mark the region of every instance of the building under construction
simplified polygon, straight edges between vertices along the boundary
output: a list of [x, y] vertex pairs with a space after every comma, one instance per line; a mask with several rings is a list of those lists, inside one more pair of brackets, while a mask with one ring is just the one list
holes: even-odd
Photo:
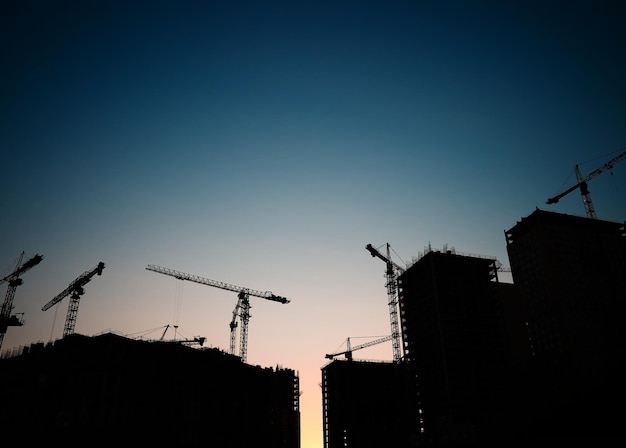
[[[592, 443], [606, 439], [622, 439], [623, 413], [618, 410], [626, 397], [624, 358], [626, 354], [626, 325], [622, 324], [626, 311], [626, 223], [549, 212], [538, 209], [504, 233], [514, 284], [499, 282], [499, 263], [495, 258], [457, 253], [453, 250], [428, 250], [404, 270], [371, 247], [370, 251], [387, 263], [389, 304], [393, 304], [396, 289], [402, 339], [402, 359], [380, 364], [347, 360], [331, 362], [322, 369], [325, 448], [368, 445], [363, 441], [373, 441], [373, 445], [417, 447], [482, 446], [502, 445], [534, 446], [538, 443], [580, 440]], [[378, 414], [391, 408], [393, 422]]]
[[523, 353], [513, 353], [514, 348], [524, 347], [523, 319], [515, 302], [516, 298], [514, 286], [498, 282], [498, 263], [496, 259], [482, 256], [460, 254], [448, 249], [443, 251], [429, 250], [398, 277], [399, 303], [405, 361], [415, 367], [422, 419], [421, 446], [444, 446], [482, 443], [503, 438], [508, 424], [504, 417], [509, 415], [506, 408], [510, 383], [509, 376], [513, 363], [522, 361]]
[[212, 348], [196, 348], [170, 341], [146, 341], [126, 338], [112, 333], [89, 337], [74, 333], [52, 343], [30, 345], [20, 354], [0, 360], [0, 382], [3, 388], [0, 416], [5, 437], [25, 443], [59, 444], [65, 446], [82, 446], [93, 444], [105, 446], [136, 446], [223, 447], [273, 447], [300, 448], [299, 378], [293, 370], [281, 368], [264, 368], [243, 363], [240, 357]]
[[[325, 448], [353, 446], [383, 446], [406, 447], [435, 446], [469, 446], [509, 436], [511, 413], [507, 407], [514, 395], [512, 372], [527, 362], [529, 354], [523, 316], [514, 285], [497, 281], [499, 263], [495, 258], [458, 254], [453, 250], [436, 251], [430, 250], [405, 269], [399, 268], [397, 277], [391, 274], [389, 257], [382, 256], [387, 265], [387, 280], [397, 282], [398, 299], [403, 353], [400, 359], [392, 362], [376, 362], [354, 361], [346, 354], [346, 360], [335, 360], [322, 368]], [[391, 295], [397, 288], [387, 286]]]
[[532, 357], [526, 381], [520, 384], [525, 387], [531, 410], [529, 425], [533, 433], [553, 437], [622, 437], [623, 413], [618, 410], [626, 397], [624, 360], [626, 352], [626, 252], [626, 223], [606, 221], [591, 216], [583, 217], [552, 212], [537, 209], [505, 232], [507, 248], [514, 281], [519, 290], [527, 318]]
[[324, 448], [355, 447], [405, 447], [416, 446], [419, 426], [419, 416], [417, 408], [417, 397], [413, 387], [415, 383], [409, 366], [404, 363], [354, 360], [349, 358], [334, 360], [322, 367], [323, 425]]

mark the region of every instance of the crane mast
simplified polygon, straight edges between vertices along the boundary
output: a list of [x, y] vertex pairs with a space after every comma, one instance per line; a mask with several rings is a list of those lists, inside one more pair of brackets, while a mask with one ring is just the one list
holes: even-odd
[[284, 297], [276, 295], [269, 291], [261, 291], [238, 286], [202, 277], [155, 265], [148, 265], [145, 269], [155, 272], [170, 276], [182, 280], [190, 281], [227, 290], [238, 293], [238, 301], [233, 311], [230, 325], [230, 353], [235, 355], [236, 335], [237, 329], [241, 321], [240, 336], [240, 356], [244, 364], [247, 360], [248, 328], [249, 323], [251, 306], [249, 300], [249, 296], [254, 296], [281, 303], [286, 304], [291, 301]]
[[238, 317], [242, 323], [240, 335], [240, 355], [244, 363], [247, 358], [248, 323], [251, 316], [249, 311], [251, 306], [249, 302], [249, 294], [242, 290], [238, 294], [238, 301], [232, 313], [232, 318], [229, 325], [230, 329], [230, 345], [229, 347], [231, 355], [235, 353], [236, 337], [236, 331], [238, 327]]
[[0, 283], [8, 282], [7, 292], [0, 313], [0, 349], [2, 346], [4, 336], [9, 326], [22, 326], [23, 322], [15, 315], [10, 315], [13, 308], [13, 302], [17, 286], [23, 284], [23, 281], [20, 277], [21, 275], [40, 263], [43, 259], [43, 256], [38, 254], [35, 255], [23, 264], [21, 264], [25, 252], [22, 252], [19, 258], [14, 271], [10, 274], [0, 279]]
[[595, 210], [588, 187], [588, 182], [595, 177], [605, 171], [613, 168], [616, 163], [626, 158], [626, 151], [625, 151], [607, 162], [602, 166], [593, 171], [584, 177], [580, 170], [579, 165], [575, 165], [575, 172], [577, 180], [577, 183], [557, 195], [547, 199], [546, 204], [553, 204], [559, 202], [559, 200], [574, 190], [579, 189], [581, 194], [584, 206], [588, 217], [593, 219], [597, 218]]
[[45, 311], [61, 301], [64, 297], [71, 295], [70, 301], [68, 308], [63, 334], [63, 337], [74, 333], [75, 326], [78, 309], [79, 306], [80, 296], [84, 294], [84, 287], [91, 279], [94, 275], [101, 275], [105, 265], [103, 262], [99, 262], [97, 266], [91, 270], [85, 272], [78, 277], [63, 291], [42, 307], [42, 310]]
[[372, 257], [377, 257], [386, 263], [386, 270], [385, 272], [391, 328], [391, 336], [393, 351], [393, 358], [394, 362], [400, 362], [402, 357], [401, 348], [401, 340], [399, 327], [398, 308], [397, 279], [398, 275], [404, 272], [404, 268], [392, 261], [391, 256], [390, 244], [386, 243], [387, 255], [383, 255], [375, 248], [371, 244], [367, 244], [366, 248], [370, 253]]

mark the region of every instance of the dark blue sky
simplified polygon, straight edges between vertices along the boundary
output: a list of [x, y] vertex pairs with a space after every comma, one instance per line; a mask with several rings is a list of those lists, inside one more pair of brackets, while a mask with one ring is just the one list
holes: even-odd
[[[626, 16], [624, 2], [586, 1], [241, 2], [235, 1], [0, 1], [0, 83], [0, 144], [4, 167], [0, 182], [3, 213], [0, 236], [0, 269], [10, 273], [21, 251], [44, 254], [44, 262], [27, 274], [15, 297], [15, 312], [24, 312], [28, 325], [8, 331], [2, 349], [60, 336], [65, 302], [58, 316], [40, 308], [82, 273], [104, 260], [105, 273], [88, 285], [77, 320], [77, 331], [91, 335], [109, 327], [127, 334], [176, 322], [188, 337], [199, 333], [215, 346], [228, 348], [228, 324], [235, 299], [231, 293], [204, 286], [186, 286], [184, 297], [167, 277], [145, 271], [145, 265], [155, 264], [212, 279], [291, 297], [291, 304], [256, 303], [250, 325], [249, 362], [270, 366], [278, 363], [301, 372], [303, 387], [303, 448], [321, 447], [321, 401], [317, 385], [324, 354], [334, 350], [345, 338], [390, 333], [383, 265], [371, 257], [364, 246], [390, 244], [406, 263], [428, 247], [454, 246], [458, 252], [494, 256], [508, 266], [503, 232], [537, 207], [580, 215], [586, 214], [577, 190], [553, 206], [544, 201], [575, 183], [574, 165], [578, 164], [586, 175], [626, 149]], [[623, 161], [588, 184], [599, 218], [622, 222], [626, 216], [626, 165]], [[390, 360], [391, 346], [379, 347]]]

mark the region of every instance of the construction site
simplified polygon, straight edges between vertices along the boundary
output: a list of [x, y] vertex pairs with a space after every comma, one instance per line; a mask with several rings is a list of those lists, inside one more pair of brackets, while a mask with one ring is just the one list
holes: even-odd
[[[204, 347], [205, 337], [167, 339], [166, 335], [171, 326], [166, 324], [159, 339], [131, 338], [111, 332], [89, 337], [75, 332], [79, 303], [87, 284], [96, 276], [101, 276], [106, 265], [101, 261], [94, 268], [80, 275], [65, 289], [42, 307], [43, 312], [70, 296], [62, 338], [48, 343], [34, 343], [0, 359], [0, 383], [11, 386], [3, 393], [3, 401], [14, 405], [2, 407], [0, 418], [11, 431], [28, 435], [28, 441], [40, 443], [50, 440], [50, 434], [64, 433], [63, 444], [69, 446], [83, 446], [86, 440], [95, 436], [100, 443], [111, 445], [133, 443], [158, 446], [171, 445], [186, 447], [213, 446], [248, 447], [257, 446], [296, 448], [300, 446], [300, 387], [298, 373], [290, 368], [253, 366], [246, 363], [248, 325], [250, 314], [249, 295], [284, 304], [289, 303], [288, 298], [208, 279], [149, 264], [146, 270], [235, 292], [238, 299], [232, 314], [229, 351]], [[1, 280], [9, 285], [3, 307], [0, 338], [4, 336], [9, 326], [22, 326], [24, 321], [10, 313], [17, 286], [21, 284], [21, 276], [40, 262], [44, 257], [37, 255], [21, 265], [22, 255], [15, 270]]]
[[193, 447], [206, 446], [209, 440], [213, 446], [249, 447], [254, 446], [299, 447], [299, 380], [294, 370], [253, 366], [241, 362], [240, 358], [216, 349], [196, 349], [184, 344], [165, 341], [140, 341], [110, 333], [89, 337], [74, 333], [48, 345], [34, 344], [21, 355], [2, 360], [0, 375], [3, 384], [10, 384], [3, 395], [3, 401], [13, 405], [4, 407], [0, 413], [4, 425], [17, 434], [28, 434], [28, 441], [44, 443], [53, 434], [63, 434], [63, 444], [69, 446], [84, 446], [86, 440], [95, 439], [104, 445], [121, 446], [135, 443], [142, 446], [171, 446]]
[[[538, 443], [580, 440], [590, 443], [607, 439], [621, 439], [621, 413], [614, 413], [615, 405], [626, 398], [623, 382], [626, 331], [621, 320], [626, 311], [626, 223], [598, 219], [588, 188], [588, 182], [626, 157], [623, 152], [585, 177], [576, 165], [577, 183], [545, 201], [553, 205], [572, 191], [580, 191], [587, 216], [583, 217], [537, 209], [504, 232], [510, 268], [506, 268], [494, 257], [460, 253], [448, 246], [436, 251], [429, 246], [410, 265], [393, 261], [390, 244], [377, 248], [367, 243], [366, 249], [372, 257], [383, 261], [391, 329], [391, 335], [353, 346], [348, 337], [345, 351], [325, 355], [330, 361], [322, 367], [324, 448], [355, 446], [463, 446], [534, 446]], [[355, 359], [353, 352], [392, 340], [393, 362]], [[510, 271], [514, 283], [499, 282], [499, 272]]]
[[[503, 232], [510, 268], [492, 256], [462, 253], [449, 246], [437, 250], [429, 246], [409, 263], [395, 262], [391, 245], [365, 245], [366, 254], [380, 263], [390, 325], [390, 334], [356, 345], [347, 337], [345, 350], [327, 353], [321, 369], [322, 428], [324, 448], [371, 446], [418, 447], [472, 446], [505, 442], [528, 447], [540, 441], [579, 438], [590, 440], [621, 437], [621, 415], [614, 412], [615, 404], [626, 398], [623, 382], [626, 330], [622, 323], [626, 300], [626, 223], [598, 219], [590, 195], [587, 182], [626, 157], [626, 151], [585, 177], [576, 166], [577, 183], [545, 203], [553, 204], [572, 191], [580, 191], [587, 216], [568, 215], [538, 208]], [[254, 290], [151, 264], [144, 269], [158, 274], [236, 293], [237, 301], [232, 313], [228, 351], [205, 347], [206, 337], [166, 340], [168, 324], [158, 339], [140, 340], [110, 332], [88, 337], [75, 332], [79, 303], [88, 283], [104, 273], [105, 263], [101, 262], [72, 281], [69, 286], [42, 307], [42, 312], [70, 297], [62, 338], [54, 342], [33, 344], [0, 359], [0, 384], [6, 385], [0, 419], [8, 428], [28, 436], [33, 443], [49, 440], [49, 434], [60, 434], [64, 445], [77, 446], [88, 436], [107, 444], [136, 443], [151, 445], [300, 448], [300, 385], [297, 371], [289, 368], [253, 366], [247, 363], [250, 296], [285, 305], [291, 300], [268, 291]], [[14, 270], [1, 280], [8, 288], [0, 317], [0, 347], [8, 327], [24, 325], [20, 315], [12, 314], [14, 297], [22, 277], [44, 259], [38, 254], [24, 262], [22, 253]], [[354, 353], [391, 341], [391, 361], [359, 359]], [[499, 280], [503, 271], [512, 274], [513, 284]]]

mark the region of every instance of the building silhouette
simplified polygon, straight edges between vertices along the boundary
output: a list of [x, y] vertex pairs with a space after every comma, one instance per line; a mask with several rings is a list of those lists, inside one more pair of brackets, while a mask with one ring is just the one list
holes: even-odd
[[429, 250], [398, 278], [399, 303], [405, 360], [415, 368], [423, 422], [420, 444], [424, 446], [468, 445], [509, 436], [510, 427], [508, 407], [511, 391], [510, 377], [514, 363], [524, 362], [525, 335], [514, 286], [498, 282], [498, 263], [495, 258], [457, 253], [453, 250]]
[[115, 446], [244, 447], [271, 447], [300, 448], [299, 378], [293, 370], [281, 368], [264, 368], [243, 363], [239, 357], [211, 348], [194, 348], [174, 342], [135, 340], [109, 333], [93, 337], [72, 334], [50, 344], [33, 344], [18, 355], [0, 359], [0, 383], [3, 389], [0, 417], [6, 436], [9, 431], [24, 442], [60, 444], [66, 446], [102, 445]]
[[626, 397], [624, 384], [625, 372], [623, 368], [626, 343], [626, 240], [625, 223], [621, 223], [557, 213], [537, 209], [504, 233], [514, 281], [520, 293], [528, 325], [528, 334], [532, 356], [523, 385], [527, 399], [529, 432], [534, 437], [584, 437], [589, 438], [620, 437], [625, 413], [620, 407]]
[[[504, 232], [514, 284], [499, 282], [496, 258], [429, 249], [397, 278], [403, 354], [401, 362], [380, 365], [349, 361], [334, 361], [322, 368], [325, 448], [367, 445], [366, 440], [374, 441], [373, 446], [457, 446], [532, 446], [545, 442], [555, 443], [585, 440], [588, 444], [608, 439], [625, 439], [622, 428], [625, 412], [621, 409], [626, 395], [624, 362], [626, 346], [626, 223], [549, 212], [538, 209]], [[395, 424], [408, 425], [399, 429], [379, 414], [384, 406], [401, 414], [393, 417]]]
[[322, 367], [323, 427], [324, 448], [353, 447], [404, 447], [417, 446], [419, 422], [412, 372], [407, 364], [379, 361], [353, 360], [349, 359], [335, 359]]
[[529, 350], [520, 300], [514, 285], [498, 282], [498, 263], [495, 258], [459, 254], [452, 250], [436, 251], [430, 250], [419, 258], [398, 277], [398, 294], [404, 355], [401, 361], [391, 363], [336, 360], [322, 368], [322, 375], [325, 448], [352, 446], [383, 446], [406, 447], [435, 446], [468, 446], [511, 437], [517, 408], [510, 403], [518, 401], [514, 374], [529, 361]]
[[[496, 258], [429, 249], [397, 277], [403, 356], [399, 363], [359, 363], [348, 360], [331, 362], [322, 369], [324, 420], [324, 447], [365, 446], [367, 439], [376, 445], [399, 446], [534, 446], [538, 443], [580, 440], [592, 443], [608, 439], [625, 439], [621, 429], [626, 413], [622, 407], [626, 395], [624, 362], [626, 347], [626, 223], [549, 212], [538, 209], [504, 232], [514, 284], [499, 282]], [[384, 407], [395, 410], [390, 420], [378, 415]]]

